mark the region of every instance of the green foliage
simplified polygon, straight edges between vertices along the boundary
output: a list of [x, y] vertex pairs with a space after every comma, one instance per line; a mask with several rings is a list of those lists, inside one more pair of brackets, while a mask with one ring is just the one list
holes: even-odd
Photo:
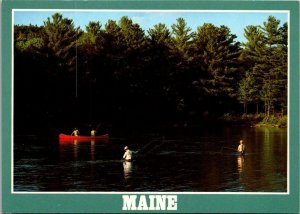
[[15, 36], [14, 40], [15, 42], [15, 46], [19, 51], [36, 52], [37, 52], [42, 49], [45, 45], [44, 40], [40, 37], [43, 33], [43, 28], [41, 27], [33, 26], [31, 25], [26, 27], [24, 26], [15, 26]]
[[154, 25], [153, 29], [149, 29], [148, 32], [149, 36], [151, 41], [156, 43], [157, 44], [168, 45], [170, 42], [171, 36], [170, 32], [166, 26], [165, 24], [160, 23], [156, 25]]
[[173, 34], [172, 40], [174, 54], [175, 53], [179, 54], [180, 59], [183, 60], [187, 60], [187, 61], [191, 60], [189, 52], [190, 52], [191, 38], [192, 40], [193, 34], [191, 31], [192, 30], [189, 26], [188, 28], [186, 21], [182, 18], [178, 18], [177, 21], [177, 23], [172, 25], [172, 36]]
[[[88, 26], [86, 26], [86, 32], [84, 32], [78, 40], [79, 40], [78, 43], [80, 45], [84, 45], [95, 46], [95, 49], [97, 49], [100, 44], [99, 43], [99, 39], [101, 39], [103, 32], [102, 34], [101, 26], [99, 22], [89, 22]], [[89, 48], [91, 47], [86, 47]]]
[[[244, 105], [253, 102], [257, 103], [262, 102], [265, 108], [265, 115], [267, 119], [270, 116], [272, 111], [276, 108], [281, 107], [281, 111], [285, 111], [287, 104], [287, 25], [286, 23], [280, 28], [280, 22], [270, 15], [267, 21], [263, 23], [263, 26], [247, 26], [245, 30], [245, 37], [247, 38], [247, 42], [243, 44], [245, 47], [241, 56], [241, 59], [247, 62], [245, 68], [247, 72], [244, 79], [240, 81], [239, 99]], [[248, 79], [250, 75], [252, 79]]]
[[282, 116], [276, 115], [270, 115], [268, 118], [264, 117], [264, 119], [258, 124], [261, 126], [266, 126], [283, 127], [287, 127], [288, 125], [288, 117], [286, 115]]
[[202, 26], [198, 27], [194, 42], [194, 48], [195, 58], [200, 66], [199, 71], [201, 71], [201, 81], [198, 82], [203, 84], [201, 86], [206, 94], [211, 95], [218, 96], [224, 94], [228, 96], [233, 97], [236, 95], [237, 87], [236, 81], [240, 79], [241, 74], [240, 71], [239, 54], [240, 56], [240, 43], [233, 40], [237, 37], [235, 35], [231, 34], [229, 28], [225, 27], [226, 26], [217, 27], [211, 24], [205, 24]]
[[44, 41], [40, 38], [32, 38], [34, 39], [26, 40], [22, 40], [16, 41], [16, 49], [17, 47], [20, 51], [24, 51], [28, 50], [27, 51], [31, 49], [33, 52], [34, 48], [35, 50], [42, 49], [44, 46]]
[[[208, 23], [199, 26], [194, 33], [183, 18], [178, 18], [169, 30], [163, 22], [155, 25], [145, 33], [141, 27], [128, 17], [123, 17], [119, 20], [110, 20], [102, 25], [100, 21], [91, 21], [86, 27], [85, 31], [75, 27], [73, 21], [57, 13], [45, 21], [43, 26], [16, 26], [14, 31], [16, 75], [21, 77], [16, 79], [16, 97], [20, 97], [23, 92], [31, 95], [33, 91], [26, 86], [41, 82], [42, 104], [52, 118], [69, 114], [68, 120], [72, 120], [78, 111], [84, 121], [88, 111], [90, 120], [105, 120], [109, 123], [120, 123], [120, 121], [150, 121], [157, 124], [193, 121], [205, 119], [209, 117], [216, 118], [224, 116], [226, 120], [237, 120], [236, 116], [241, 114], [240, 102], [244, 105], [244, 115], [242, 119], [256, 120], [261, 117], [258, 111], [253, 116], [253, 105], [264, 105], [266, 119], [272, 120], [271, 115], [277, 112], [285, 113], [287, 108], [287, 49], [288, 27], [286, 23], [282, 26], [274, 17], [270, 17], [262, 26], [247, 26], [245, 30], [245, 36], [248, 41], [241, 45], [236, 39], [236, 35], [232, 34], [229, 28], [225, 26], [218, 27]], [[75, 79], [79, 89], [79, 96], [74, 100]], [[26, 111], [33, 113], [30, 107], [39, 105], [33, 100]], [[282, 119], [280, 123], [284, 124], [286, 120]], [[30, 76], [36, 77], [31, 81]], [[24, 82], [23, 77], [28, 77]]]
[[44, 39], [46, 43], [50, 53], [56, 58], [58, 67], [63, 69], [67, 68], [74, 71], [76, 65], [75, 60], [76, 62], [76, 43], [82, 32], [80, 32], [79, 28], [75, 29], [72, 19], [63, 18], [62, 14], [56, 13], [52, 17], [52, 21], [49, 17], [44, 23], [44, 28], [45, 32]]
[[280, 118], [277, 124], [279, 127], [287, 127], [288, 125], [288, 119], [287, 115], [285, 115], [281, 117]]

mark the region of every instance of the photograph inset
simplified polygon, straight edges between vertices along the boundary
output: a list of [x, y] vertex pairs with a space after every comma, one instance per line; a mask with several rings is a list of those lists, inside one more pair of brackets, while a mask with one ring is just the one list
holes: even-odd
[[13, 17], [13, 152], [13, 192], [191, 192], [196, 193], [219, 192], [251, 192], [288, 193], [288, 53], [288, 13], [275, 11], [231, 12], [213, 11], [97, 11], [79, 10], [43, 11], [13, 10]]

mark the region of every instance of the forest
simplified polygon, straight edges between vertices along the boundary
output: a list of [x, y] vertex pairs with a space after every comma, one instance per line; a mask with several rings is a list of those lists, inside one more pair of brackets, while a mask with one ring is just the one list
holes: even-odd
[[193, 31], [187, 24], [184, 18], [179, 17], [170, 29], [162, 22], [145, 31], [129, 17], [124, 16], [119, 20], [110, 20], [105, 23], [98, 21], [90, 21], [86, 28], [75, 27], [73, 20], [64, 17], [58, 12], [44, 21], [44, 26], [28, 25], [14, 25], [14, 128], [16, 133], [27, 133], [34, 130], [40, 132], [70, 130], [76, 127], [86, 129], [93, 127], [103, 131], [151, 129], [162, 129], [168, 127], [199, 127], [217, 123], [252, 120], [269, 121], [275, 118], [287, 118], [288, 68], [288, 25], [271, 16], [260, 25], [249, 25], [244, 30], [245, 42], [236, 41], [237, 37], [227, 26], [216, 26], [210, 23], [205, 23]]

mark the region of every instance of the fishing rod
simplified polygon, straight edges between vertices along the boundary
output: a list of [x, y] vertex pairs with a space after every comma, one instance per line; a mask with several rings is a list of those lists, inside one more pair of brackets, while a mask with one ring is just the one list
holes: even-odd
[[98, 123], [96, 127], [96, 131], [98, 131], [98, 129], [101, 125], [103, 123], [99, 122], [101, 123]]
[[230, 149], [228, 150], [238, 151], [235, 149], [230, 147], [226, 147], [222, 146], [220, 152], [221, 154], [224, 148], [225, 149]]
[[[153, 143], [159, 141], [157, 140], [152, 140], [140, 149], [138, 151], [139, 154], [143, 153], [144, 151], [145, 150], [153, 144]], [[146, 151], [145, 153], [147, 153]]]
[[236, 149], [229, 147], [221, 147], [223, 148], [232, 150], [237, 151]]
[[156, 150], [160, 147], [165, 144], [165, 141], [162, 141], [161, 143], [155, 146], [151, 149], [144, 153], [145, 154], [147, 154], [151, 153]]

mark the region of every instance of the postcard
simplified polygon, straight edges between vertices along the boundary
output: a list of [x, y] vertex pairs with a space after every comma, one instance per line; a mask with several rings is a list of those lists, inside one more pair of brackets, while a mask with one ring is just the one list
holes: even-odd
[[13, 1], [3, 0], [2, 5], [2, 202], [3, 213], [209, 213], [299, 213], [299, 11], [299, 1], [163, 1]]

